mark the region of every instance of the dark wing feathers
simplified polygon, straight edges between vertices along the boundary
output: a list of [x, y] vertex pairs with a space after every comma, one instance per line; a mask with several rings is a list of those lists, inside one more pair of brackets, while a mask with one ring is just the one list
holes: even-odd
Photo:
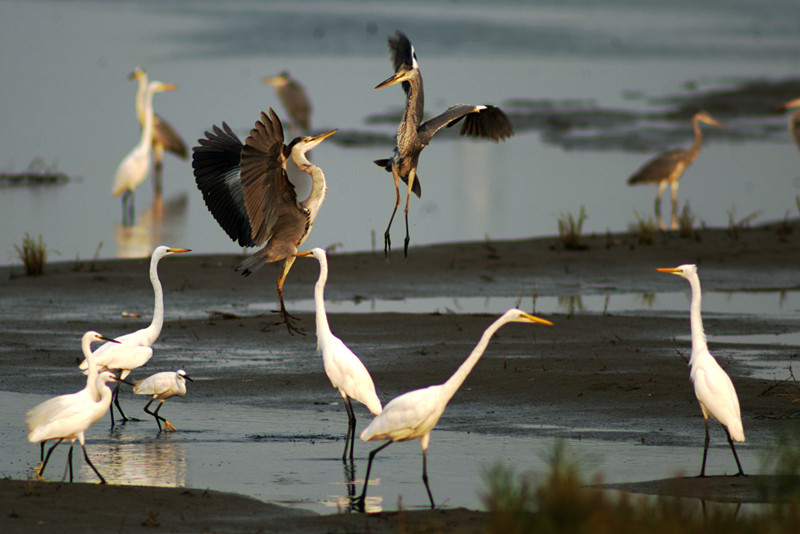
[[238, 242], [240, 246], [253, 246], [250, 226], [244, 206], [243, 194], [240, 178], [240, 163], [242, 148], [242, 142], [224, 121], [221, 128], [215, 125], [212, 132], [205, 132], [205, 138], [198, 139], [199, 146], [192, 147], [192, 164], [197, 186], [203, 195], [206, 206], [221, 227], [231, 239]]
[[460, 135], [467, 135], [474, 137], [486, 138], [497, 142], [512, 136], [514, 132], [512, 124], [503, 111], [494, 106], [482, 106], [459, 104], [450, 107], [441, 114], [422, 123], [418, 129], [419, 140], [424, 144], [428, 144], [433, 135], [444, 126], [450, 127], [463, 120]]
[[188, 156], [187, 148], [183, 140], [180, 136], [169, 123], [158, 115], [154, 115], [153, 132], [153, 144], [157, 143], [163, 146], [165, 150], [170, 152], [178, 157], [185, 160]]
[[274, 111], [269, 109], [270, 116], [262, 112], [260, 121], [256, 122], [242, 150], [242, 184], [244, 192], [244, 202], [253, 232], [253, 240], [260, 246], [273, 235], [278, 219], [289, 211], [298, 211], [295, 188], [288, 179], [285, 167], [284, 140], [282, 124]]
[[679, 148], [661, 154], [655, 157], [646, 163], [633, 175], [628, 180], [628, 185], [643, 184], [655, 184], [668, 178], [676, 168], [686, 157], [688, 153], [685, 149]]

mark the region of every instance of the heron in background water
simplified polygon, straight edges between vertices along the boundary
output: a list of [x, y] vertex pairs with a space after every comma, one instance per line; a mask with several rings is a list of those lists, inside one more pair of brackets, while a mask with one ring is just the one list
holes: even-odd
[[698, 156], [702, 143], [702, 133], [699, 126], [700, 122], [721, 128], [725, 127], [705, 112], [697, 112], [692, 119], [692, 125], [695, 136], [694, 142], [688, 150], [681, 148], [674, 149], [663, 153], [655, 157], [642, 166], [637, 172], [628, 179], [628, 185], [638, 185], [643, 184], [658, 185], [658, 190], [655, 202], [655, 213], [662, 230], [666, 228], [661, 217], [660, 203], [662, 195], [667, 186], [671, 186], [672, 202], [671, 229], [678, 229], [677, 214], [677, 195], [679, 184], [679, 180], [686, 169]]
[[[327, 187], [323, 170], [308, 160], [306, 153], [338, 130], [331, 130], [315, 136], [297, 137], [285, 146], [283, 126], [273, 109], [269, 109], [269, 116], [263, 112], [243, 144], [226, 123], [220, 128], [215, 125], [212, 132], [207, 131], [193, 149], [193, 166], [197, 187], [202, 192], [207, 208], [230, 238], [244, 247], [265, 246], [239, 264], [235, 269], [247, 277], [267, 263], [285, 260], [277, 282], [277, 290], [283, 322], [291, 333], [303, 333], [292, 323], [296, 318], [287, 312], [283, 298], [283, 284], [296, 257], [297, 250], [307, 238], [326, 195]], [[289, 157], [299, 168], [311, 176], [312, 188], [308, 198], [299, 202], [294, 186], [287, 177], [286, 164]]]
[[798, 148], [800, 150], [800, 98], [798, 98], [785, 103], [780, 106], [780, 109], [788, 109], [795, 108], [789, 119], [788, 127], [793, 140]]
[[399, 186], [400, 178], [408, 185], [405, 213], [406, 234], [403, 253], [407, 256], [409, 240], [408, 217], [409, 201], [412, 192], [420, 198], [421, 192], [417, 170], [420, 153], [430, 142], [434, 134], [444, 127], [451, 127], [463, 119], [460, 135], [485, 138], [498, 142], [513, 135], [513, 127], [504, 112], [495, 106], [458, 104], [450, 107], [441, 114], [423, 122], [424, 104], [424, 95], [422, 77], [414, 48], [409, 39], [397, 30], [395, 37], [389, 37], [388, 42], [395, 71], [394, 75], [377, 85], [376, 89], [401, 83], [406, 95], [405, 109], [396, 137], [396, 145], [392, 158], [375, 160], [377, 165], [392, 173], [396, 190], [396, 203], [385, 234], [385, 256], [389, 254], [391, 248], [390, 229], [401, 200]]
[[312, 109], [311, 103], [303, 86], [296, 80], [290, 77], [289, 72], [284, 70], [279, 74], [275, 76], [267, 77], [262, 78], [262, 82], [270, 84], [274, 87], [275, 91], [294, 126], [299, 129], [299, 133], [306, 134], [310, 131], [310, 124]]

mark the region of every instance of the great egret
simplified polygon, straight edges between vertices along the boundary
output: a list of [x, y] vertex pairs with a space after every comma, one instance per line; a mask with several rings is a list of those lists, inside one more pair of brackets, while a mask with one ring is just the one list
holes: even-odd
[[405, 393], [393, 399], [385, 405], [383, 411], [359, 434], [362, 441], [387, 441], [370, 452], [363, 491], [356, 504], [363, 509], [367, 492], [371, 467], [375, 455], [393, 442], [420, 439], [423, 457], [422, 470], [422, 478], [430, 500], [431, 508], [435, 507], [431, 491], [429, 487], [426, 466], [427, 462], [426, 455], [432, 429], [436, 426], [449, 401], [459, 388], [483, 354], [490, 340], [497, 330], [509, 322], [534, 323], [553, 325], [550, 321], [531, 315], [517, 309], [510, 309], [497, 319], [485, 330], [478, 343], [467, 358], [450, 378], [442, 384], [435, 385]]
[[[162, 194], [162, 180], [163, 158], [165, 150], [185, 161], [188, 157], [188, 150], [182, 138], [166, 120], [154, 113], [153, 118], [152, 147], [154, 166], [152, 181], [154, 197], [159, 198]], [[141, 126], [144, 127], [146, 114], [145, 110], [146, 106], [145, 102], [148, 84], [148, 77], [144, 69], [137, 67], [127, 78], [138, 81], [138, 90], [136, 96], [136, 108], [137, 118]]]
[[662, 195], [667, 186], [671, 186], [672, 205], [671, 229], [676, 230], [678, 226], [677, 217], [677, 195], [679, 184], [679, 180], [686, 169], [698, 156], [702, 143], [702, 134], [699, 124], [700, 122], [721, 128], [725, 127], [705, 112], [697, 112], [692, 119], [692, 125], [695, 136], [694, 142], [688, 150], [681, 148], [674, 149], [663, 153], [655, 157], [646, 163], [633, 175], [628, 180], [628, 185], [639, 185], [643, 184], [658, 185], [657, 195], [655, 201], [655, 213], [661, 227], [665, 228], [661, 216], [660, 204]]
[[360, 359], [337, 337], [331, 332], [326, 313], [324, 299], [324, 291], [328, 274], [328, 265], [325, 251], [320, 248], [315, 248], [308, 252], [298, 254], [298, 256], [312, 256], [317, 259], [320, 265], [320, 274], [315, 286], [317, 348], [322, 354], [325, 371], [333, 386], [337, 388], [343, 399], [348, 418], [348, 427], [342, 460], [346, 462], [348, 447], [350, 452], [349, 457], [353, 460], [356, 419], [351, 402], [351, 398], [363, 404], [376, 416], [382, 412], [381, 403], [376, 393], [374, 384], [368, 371]]
[[[152, 345], [160, 334], [163, 324], [164, 314], [163, 290], [158, 275], [158, 263], [163, 257], [174, 254], [190, 252], [187, 248], [172, 248], [161, 245], [154, 250], [151, 257], [149, 272], [149, 276], [154, 292], [154, 308], [152, 322], [148, 327], [115, 338], [118, 343], [106, 343], [98, 348], [94, 353], [95, 360], [100, 370], [108, 369], [120, 371], [120, 379], [124, 380], [132, 370], [142, 366], [148, 362], [152, 356]], [[124, 422], [127, 418], [119, 405], [119, 383], [114, 389], [114, 402]], [[83, 370], [89, 369], [89, 361], [85, 360], [78, 367]], [[114, 425], [113, 408], [111, 414], [112, 428]]]
[[272, 85], [286, 112], [289, 116], [293, 124], [299, 129], [300, 133], [307, 134], [310, 130], [310, 123], [312, 108], [310, 101], [304, 88], [299, 82], [291, 77], [288, 71], [283, 71], [275, 76], [261, 78], [263, 83], [267, 83]]
[[781, 109], [790, 109], [795, 108], [789, 119], [788, 125], [791, 136], [799, 150], [800, 148], [800, 98], [798, 98], [785, 103], [780, 106]]
[[[37, 471], [37, 476], [41, 476], [54, 449], [65, 439], [71, 440], [67, 464], [70, 475], [70, 483], [73, 479], [72, 458], [72, 448], [76, 439], [80, 442], [86, 461], [104, 484], [105, 480], [89, 459], [85, 446], [85, 431], [108, 411], [113, 393], [106, 383], [116, 378], [113, 372], [107, 370], [99, 372], [91, 348], [91, 343], [97, 341], [105, 341], [113, 344], [118, 342], [93, 331], [88, 331], [82, 337], [81, 348], [89, 368], [86, 385], [81, 391], [52, 398], [27, 411], [26, 422], [29, 431], [28, 440], [32, 443], [41, 443], [41, 463]], [[54, 439], [57, 441], [44, 456], [44, 442]]]
[[169, 84], [158, 81], [153, 81], [148, 84], [145, 96], [144, 109], [144, 124], [139, 142], [120, 164], [117, 170], [112, 188], [113, 197], [122, 197], [122, 226], [129, 226], [134, 224], [134, 207], [133, 192], [146, 179], [149, 172], [153, 131], [153, 121], [152, 98], [155, 93], [177, 89], [177, 85]]
[[[283, 283], [294, 261], [297, 250], [308, 237], [327, 190], [324, 172], [306, 158], [306, 153], [338, 130], [331, 130], [313, 137], [297, 137], [285, 146], [283, 127], [276, 113], [270, 107], [269, 116], [263, 112], [243, 144], [226, 123], [220, 128], [214, 125], [213, 132], [205, 132], [206, 137], [198, 140], [199, 146], [193, 147], [193, 167], [198, 189], [202, 192], [207, 208], [230, 238], [245, 247], [267, 245], [240, 263], [235, 269], [247, 276], [267, 263], [285, 260], [277, 282], [277, 289], [283, 321], [291, 333], [300, 331], [292, 323], [293, 317], [286, 310], [283, 298]], [[294, 186], [287, 178], [286, 161], [290, 156], [298, 167], [312, 177], [312, 189], [307, 199], [298, 202]]]
[[[170, 431], [178, 430], [167, 420], [158, 414], [166, 399], [176, 395], [183, 396], [186, 394], [186, 380], [193, 381], [183, 369], [176, 371], [168, 371], [156, 373], [140, 381], [136, 381], [133, 391], [135, 394], [146, 395], [152, 395], [152, 397], [143, 410], [154, 417], [156, 421], [160, 432], [162, 431], [161, 421], [164, 421], [164, 429]], [[160, 402], [154, 412], [149, 410], [150, 404], [157, 399]]]
[[[26, 422], [29, 432], [45, 423], [53, 414], [74, 403], [81, 402], [81, 399], [99, 400], [96, 385], [98, 370], [91, 348], [92, 342], [104, 341], [112, 343], [118, 343], [118, 341], [104, 336], [94, 331], [88, 331], [82, 335], [81, 344], [81, 349], [88, 366], [86, 386], [78, 392], [56, 396], [41, 403], [27, 412], [26, 417]], [[44, 439], [41, 443], [40, 459], [42, 463], [36, 473], [41, 473], [44, 456]]]
[[376, 160], [375, 163], [392, 173], [396, 192], [396, 203], [385, 233], [385, 256], [389, 253], [391, 248], [390, 229], [400, 201], [399, 178], [408, 185], [405, 213], [406, 234], [403, 253], [407, 256], [409, 240], [408, 219], [409, 201], [412, 192], [420, 198], [421, 192], [417, 170], [420, 153], [429, 143], [435, 133], [445, 126], [451, 127], [464, 118], [460, 135], [487, 138], [495, 142], [511, 137], [514, 132], [510, 121], [503, 111], [494, 106], [458, 104], [450, 107], [441, 114], [422, 123], [424, 108], [424, 96], [421, 72], [413, 45], [403, 33], [397, 31], [396, 36], [387, 38], [395, 71], [394, 75], [377, 85], [375, 89], [401, 83], [406, 94], [405, 110], [398, 129], [394, 153], [391, 158]]
[[657, 268], [658, 272], [675, 274], [688, 280], [692, 293], [690, 308], [690, 318], [692, 341], [692, 351], [690, 361], [690, 377], [694, 386], [694, 391], [702, 411], [705, 424], [705, 437], [703, 458], [700, 477], [704, 477], [709, 438], [708, 416], [712, 414], [723, 426], [738, 468], [738, 475], [744, 475], [733, 441], [744, 442], [745, 438], [738, 397], [731, 379], [708, 350], [701, 315], [701, 289], [696, 265], [686, 264], [673, 268]]

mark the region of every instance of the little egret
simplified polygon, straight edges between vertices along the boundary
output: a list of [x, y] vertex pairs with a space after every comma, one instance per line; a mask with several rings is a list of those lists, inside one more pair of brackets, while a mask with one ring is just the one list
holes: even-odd
[[657, 268], [658, 272], [674, 274], [685, 278], [690, 283], [692, 294], [690, 309], [690, 318], [692, 342], [692, 351], [690, 361], [690, 377], [694, 386], [694, 391], [701, 408], [705, 424], [705, 434], [704, 451], [700, 477], [704, 477], [706, 461], [709, 444], [709, 431], [708, 418], [710, 414], [719, 421], [725, 429], [728, 441], [738, 468], [738, 475], [744, 475], [733, 441], [744, 442], [745, 438], [738, 397], [731, 379], [708, 350], [701, 315], [701, 289], [696, 265], [686, 264], [673, 268]]
[[106, 385], [108, 381], [116, 380], [115, 374], [111, 371], [106, 370], [101, 372], [91, 381], [92, 376], [87, 377], [86, 393], [79, 392], [71, 396], [69, 402], [64, 403], [60, 409], [50, 414], [47, 419], [34, 425], [41, 413], [38, 406], [28, 413], [28, 426], [29, 430], [28, 439], [31, 443], [43, 443], [48, 440], [58, 440], [49, 450], [37, 471], [37, 476], [41, 477], [53, 451], [60, 443], [66, 439], [71, 441], [67, 464], [70, 475], [70, 482], [73, 482], [72, 454], [74, 441], [78, 440], [83, 450], [85, 460], [105, 485], [106, 481], [91, 461], [85, 447], [85, 431], [101, 418], [109, 409], [113, 393], [111, 388]]
[[700, 122], [721, 128], [725, 127], [705, 112], [697, 112], [692, 119], [692, 125], [695, 137], [694, 143], [689, 150], [679, 148], [668, 151], [657, 156], [646, 163], [633, 175], [628, 180], [628, 185], [639, 185], [643, 184], [658, 185], [657, 195], [655, 201], [655, 213], [661, 227], [665, 229], [661, 216], [660, 204], [662, 195], [667, 186], [671, 186], [672, 205], [671, 229], [676, 230], [678, 226], [677, 217], [677, 195], [679, 184], [679, 180], [686, 169], [698, 156], [702, 143], [702, 134], [699, 124]]
[[513, 127], [505, 113], [495, 106], [458, 104], [450, 107], [441, 114], [423, 122], [424, 100], [422, 76], [413, 45], [403, 33], [397, 31], [395, 36], [387, 39], [392, 58], [395, 74], [375, 87], [376, 89], [400, 83], [406, 93], [405, 110], [397, 132], [395, 149], [392, 158], [376, 160], [375, 163], [392, 173], [396, 192], [396, 203], [384, 235], [386, 256], [391, 250], [390, 228], [400, 203], [399, 179], [408, 184], [405, 211], [406, 234], [403, 253], [407, 256], [409, 240], [408, 221], [409, 200], [412, 192], [420, 198], [421, 192], [417, 170], [420, 153], [442, 127], [450, 127], [464, 119], [460, 134], [484, 138], [497, 142], [513, 136]]
[[310, 101], [304, 88], [297, 80], [291, 78], [288, 71], [283, 71], [275, 76], [261, 78], [263, 83], [267, 83], [272, 85], [286, 112], [289, 116], [294, 126], [298, 128], [299, 132], [303, 134], [310, 132], [310, 122], [312, 109]]
[[153, 132], [153, 116], [152, 101], [154, 93], [178, 89], [176, 85], [168, 84], [158, 81], [153, 81], [149, 83], [145, 97], [144, 120], [140, 141], [128, 155], [121, 162], [116, 172], [112, 190], [113, 197], [122, 197], [122, 226], [130, 226], [134, 224], [134, 207], [133, 192], [148, 176], [150, 164]]
[[[193, 166], [197, 187], [202, 192], [207, 208], [230, 238], [245, 247], [265, 246], [241, 262], [235, 269], [247, 277], [267, 263], [285, 260], [277, 282], [277, 290], [283, 322], [291, 333], [301, 331], [292, 324], [293, 317], [286, 310], [283, 298], [283, 284], [294, 261], [297, 250], [307, 238], [326, 195], [327, 187], [323, 171], [307, 159], [306, 153], [338, 130], [331, 130], [313, 137], [297, 137], [285, 146], [283, 127], [277, 115], [271, 108], [268, 115], [263, 112], [243, 144], [226, 123], [205, 134], [193, 149]], [[312, 189], [307, 199], [298, 201], [294, 185], [288, 180], [285, 163], [290, 156], [297, 167], [312, 177]]]
[[[142, 366], [148, 362], [152, 356], [152, 345], [160, 335], [164, 319], [163, 289], [158, 276], [158, 263], [165, 256], [180, 253], [191, 252], [187, 248], [172, 248], [161, 245], [154, 250], [151, 257], [149, 272], [149, 276], [154, 292], [155, 301], [152, 321], [148, 327], [115, 338], [119, 343], [106, 343], [98, 348], [94, 353], [95, 360], [100, 370], [110, 369], [120, 371], [120, 379], [124, 380], [132, 370]], [[124, 421], [128, 420], [119, 403], [119, 382], [114, 389], [114, 403]], [[80, 364], [79, 368], [83, 370], [89, 369], [89, 362], [86, 360]], [[113, 407], [111, 413], [112, 428], [114, 424]]]
[[[169, 431], [176, 431], [177, 429], [166, 419], [159, 415], [159, 411], [167, 399], [175, 395], [182, 396], [186, 395], [186, 380], [193, 381], [183, 369], [176, 371], [168, 371], [156, 373], [143, 380], [136, 382], [133, 390], [135, 394], [146, 395], [152, 395], [152, 399], [144, 406], [144, 411], [155, 418], [160, 432], [162, 431], [161, 421], [164, 421], [164, 430]], [[150, 404], [157, 399], [160, 402], [154, 412], [149, 410]]]
[[348, 418], [348, 427], [342, 459], [346, 463], [348, 448], [350, 460], [352, 461], [355, 436], [356, 420], [351, 398], [365, 405], [373, 415], [379, 415], [382, 410], [371, 376], [362, 362], [342, 341], [331, 332], [326, 313], [324, 299], [324, 291], [328, 274], [328, 265], [325, 251], [320, 248], [315, 248], [308, 252], [298, 254], [298, 256], [312, 256], [317, 259], [320, 265], [320, 274], [315, 286], [317, 349], [322, 353], [324, 369], [334, 388], [337, 388], [343, 399]]
[[[154, 165], [152, 180], [153, 184], [154, 197], [160, 197], [163, 191], [162, 182], [163, 158], [165, 150], [184, 160], [188, 159], [188, 150], [182, 138], [168, 122], [157, 114], [153, 113], [152, 150]], [[137, 67], [127, 78], [138, 81], [138, 88], [136, 96], [136, 112], [139, 123], [144, 129], [146, 113], [146, 98], [148, 83], [148, 77], [144, 69]]]
[[435, 507], [427, 476], [427, 450], [430, 439], [430, 433], [437, 424], [447, 405], [483, 354], [489, 342], [498, 329], [510, 322], [533, 323], [552, 325], [550, 321], [531, 315], [517, 309], [510, 309], [488, 327], [471, 353], [451, 377], [443, 384], [435, 385], [405, 393], [391, 400], [382, 411], [360, 434], [361, 441], [387, 441], [370, 452], [363, 491], [355, 504], [363, 510], [368, 486], [371, 467], [375, 455], [393, 442], [420, 439], [422, 450], [422, 478], [430, 500], [431, 508]]

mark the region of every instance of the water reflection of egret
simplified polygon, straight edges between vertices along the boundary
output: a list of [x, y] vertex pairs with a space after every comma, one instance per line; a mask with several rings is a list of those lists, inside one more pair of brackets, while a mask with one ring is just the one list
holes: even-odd
[[94, 454], [95, 462], [100, 465], [111, 481], [118, 484], [169, 487], [182, 487], [186, 485], [187, 469], [185, 442], [174, 439], [172, 434], [163, 434], [157, 439], [152, 439], [150, 434], [146, 436], [124, 432], [113, 432], [106, 448]]

